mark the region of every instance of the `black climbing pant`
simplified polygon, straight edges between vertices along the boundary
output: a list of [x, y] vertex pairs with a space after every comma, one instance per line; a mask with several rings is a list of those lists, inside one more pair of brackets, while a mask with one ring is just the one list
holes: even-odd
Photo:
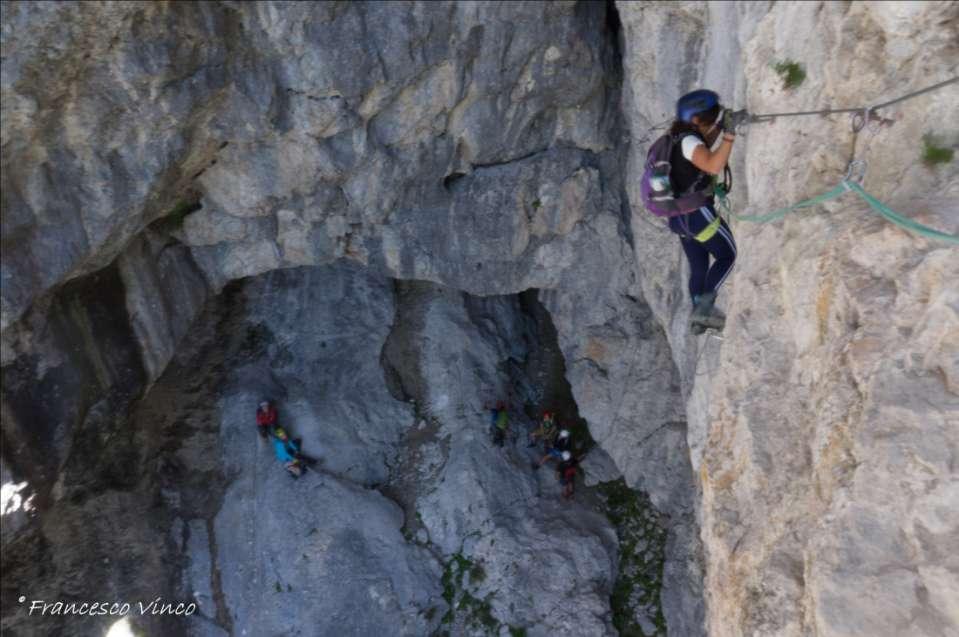
[[672, 231], [679, 235], [682, 246], [690, 267], [689, 287], [690, 299], [718, 290], [729, 274], [734, 264], [737, 252], [732, 232], [724, 219], [711, 239], [701, 243], [693, 237], [707, 227], [717, 217], [713, 205], [708, 205], [688, 214], [670, 218], [669, 226]]

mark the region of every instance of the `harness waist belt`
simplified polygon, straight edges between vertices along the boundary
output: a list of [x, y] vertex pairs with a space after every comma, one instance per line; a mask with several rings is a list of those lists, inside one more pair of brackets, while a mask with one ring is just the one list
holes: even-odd
[[694, 236], [695, 240], [701, 243], [704, 243], [712, 238], [717, 232], [721, 222], [721, 218], [717, 215], [715, 219], [701, 231]]

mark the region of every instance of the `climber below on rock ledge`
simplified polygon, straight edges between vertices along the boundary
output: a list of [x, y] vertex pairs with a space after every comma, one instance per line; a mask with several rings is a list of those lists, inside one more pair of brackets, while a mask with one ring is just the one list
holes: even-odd
[[557, 434], [557, 429], [555, 425], [555, 415], [551, 412], [544, 410], [541, 425], [529, 434], [527, 447], [535, 447], [538, 441], [543, 441], [545, 448], [549, 448], [554, 441]]
[[277, 412], [275, 408], [269, 400], [265, 400], [259, 404], [256, 415], [256, 421], [259, 434], [263, 440], [267, 438], [272, 428], [277, 426]]
[[504, 401], [498, 401], [495, 406], [490, 410], [491, 416], [491, 425], [493, 441], [495, 445], [502, 447], [504, 446], [509, 427], [508, 418], [508, 410]]
[[562, 498], [569, 499], [573, 497], [575, 479], [580, 460], [580, 458], [574, 456], [568, 451], [562, 452], [562, 460], [557, 469], [559, 477], [560, 483], [563, 487]]
[[[674, 192], [683, 193], [710, 189], [713, 177], [723, 172], [727, 165], [735, 138], [733, 114], [720, 105], [716, 92], [702, 89], [683, 95], [677, 102], [676, 117], [669, 132], [673, 142], [670, 158], [670, 178]], [[732, 269], [737, 252], [732, 232], [725, 220], [718, 219], [713, 197], [709, 196], [705, 205], [689, 213], [670, 217], [669, 230], [678, 234], [690, 268], [689, 287], [693, 308], [691, 319], [691, 332], [700, 334], [709, 328], [721, 330], [725, 323], [725, 316], [714, 307], [717, 291]], [[710, 150], [721, 135], [723, 140], [715, 150]]]
[[571, 450], [572, 442], [569, 430], [564, 429], [559, 431], [554, 442], [543, 457], [538, 463], [534, 463], [532, 467], [534, 470], [538, 469], [546, 462], [550, 460], [563, 461], [563, 455]]
[[300, 451], [300, 441], [291, 439], [282, 427], [277, 427], [272, 430], [274, 451], [277, 458], [294, 478], [301, 476], [307, 465], [311, 465], [315, 464], [316, 460], [307, 456]]

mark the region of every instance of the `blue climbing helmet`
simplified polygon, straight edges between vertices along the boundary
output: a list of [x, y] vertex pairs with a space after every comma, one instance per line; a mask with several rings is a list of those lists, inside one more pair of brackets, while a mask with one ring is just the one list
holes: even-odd
[[694, 115], [698, 114], [710, 109], [719, 104], [719, 97], [717, 93], [706, 89], [701, 89], [683, 95], [677, 102], [676, 109], [676, 116], [679, 121], [690, 123]]

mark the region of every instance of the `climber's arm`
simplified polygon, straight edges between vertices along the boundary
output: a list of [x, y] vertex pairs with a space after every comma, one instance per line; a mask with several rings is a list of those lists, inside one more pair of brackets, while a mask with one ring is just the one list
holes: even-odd
[[712, 151], [703, 144], [699, 145], [693, 150], [691, 162], [699, 169], [711, 175], [717, 175], [722, 172], [726, 165], [730, 156], [735, 135], [726, 131], [723, 135], [723, 140], [717, 151]]

